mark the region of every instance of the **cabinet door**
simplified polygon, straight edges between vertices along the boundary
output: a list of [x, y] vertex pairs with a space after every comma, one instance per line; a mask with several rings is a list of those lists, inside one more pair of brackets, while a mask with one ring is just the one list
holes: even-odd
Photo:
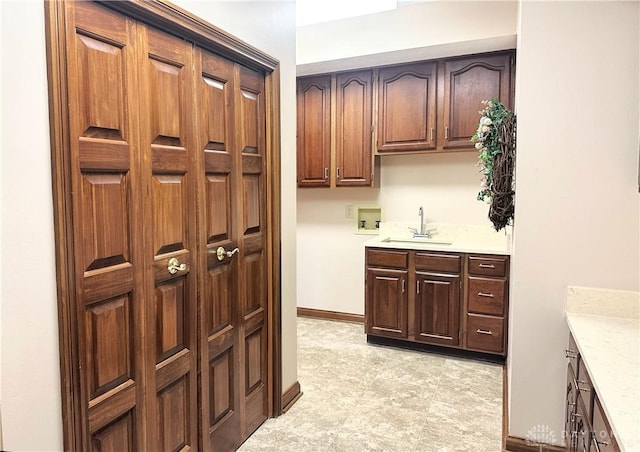
[[410, 151], [435, 149], [436, 145], [435, 129], [436, 125], [436, 63], [427, 62], [386, 68], [379, 71], [378, 96], [377, 148], [379, 152]]
[[608, 422], [601, 404], [597, 396], [596, 395], [594, 403], [593, 416], [591, 444], [589, 450], [593, 452], [616, 452], [620, 450], [616, 442], [611, 428]]
[[372, 71], [347, 72], [336, 76], [336, 166], [335, 173], [337, 186], [371, 186], [372, 177]]
[[297, 89], [297, 178], [298, 186], [305, 187], [321, 187], [330, 185], [329, 173], [330, 167], [331, 119], [331, 76], [320, 76], [308, 78], [299, 79]]
[[416, 272], [415, 323], [415, 340], [423, 342], [444, 345], [455, 346], [459, 344], [459, 331], [460, 277], [456, 275], [447, 275]]
[[583, 398], [578, 393], [577, 399], [574, 428], [575, 434], [575, 449], [571, 449], [579, 452], [589, 452], [591, 436], [591, 432], [588, 414]]
[[386, 269], [368, 268], [366, 278], [366, 301], [365, 305], [366, 315], [366, 334], [396, 338], [407, 338], [407, 314], [407, 271]]
[[444, 84], [443, 117], [440, 141], [443, 145], [443, 149], [473, 149], [473, 144], [470, 140], [477, 128], [480, 117], [479, 111], [483, 109], [482, 100], [498, 99], [505, 105], [509, 107], [511, 103], [512, 82], [511, 75], [511, 69], [512, 53], [448, 60], [444, 62], [443, 74]]
[[570, 451], [575, 451], [577, 446], [577, 438], [575, 434], [575, 418], [576, 410], [577, 390], [575, 386], [575, 376], [570, 363], [567, 366], [566, 395], [565, 402], [566, 400], [565, 419], [565, 427], [564, 431], [566, 436], [566, 441]]

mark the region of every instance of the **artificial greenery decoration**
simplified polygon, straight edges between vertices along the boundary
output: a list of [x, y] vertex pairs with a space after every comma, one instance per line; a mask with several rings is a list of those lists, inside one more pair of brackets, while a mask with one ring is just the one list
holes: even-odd
[[497, 231], [512, 223], [514, 216], [514, 193], [515, 140], [516, 120], [515, 115], [496, 99], [483, 101], [485, 108], [480, 112], [481, 116], [477, 130], [472, 138], [479, 153], [479, 164], [482, 177], [481, 189], [476, 198], [490, 205], [489, 218]]

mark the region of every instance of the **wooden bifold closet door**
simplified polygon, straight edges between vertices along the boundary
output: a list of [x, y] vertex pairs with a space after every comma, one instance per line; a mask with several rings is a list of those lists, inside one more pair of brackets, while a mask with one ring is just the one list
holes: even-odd
[[[122, 451], [234, 450], [270, 415], [268, 256], [265, 77], [264, 72], [254, 70], [94, 2], [64, 2], [66, 94], [68, 98], [68, 150], [61, 153], [65, 172], [53, 176], [64, 179], [69, 211], [64, 226], [69, 254], [68, 294], [61, 309], [68, 314], [67, 332], [62, 333], [63, 378], [70, 392], [64, 403], [73, 419], [65, 421], [65, 448], [81, 450]], [[64, 362], [68, 361], [72, 376], [65, 375]]]

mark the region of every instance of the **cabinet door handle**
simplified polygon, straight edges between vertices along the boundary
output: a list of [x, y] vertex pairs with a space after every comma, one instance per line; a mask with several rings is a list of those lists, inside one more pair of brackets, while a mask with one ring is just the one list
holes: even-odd
[[324, 169], [324, 178], [325, 180], [328, 179], [329, 175], [329, 169], [330, 168], [326, 167]]
[[434, 139], [434, 128], [430, 128], [430, 141], [433, 141]]
[[402, 282], [402, 293], [405, 293], [406, 287], [406, 280], [403, 279]]
[[480, 266], [478, 267], [483, 268], [495, 269], [495, 265], [493, 264], [482, 264], [482, 263], [478, 265]]
[[480, 334], [489, 335], [493, 335], [492, 331], [490, 330], [481, 329], [477, 329], [476, 332], [476, 333]]
[[420, 282], [418, 281], [416, 281], [416, 288], [417, 294], [420, 294]]
[[448, 139], [449, 137], [449, 128], [447, 125], [445, 128], [445, 139]]
[[337, 179], [340, 179], [340, 169], [338, 166], [336, 170], [336, 175]]
[[478, 292], [477, 296], [483, 297], [494, 298], [494, 295], [492, 293], [488, 293]]
[[574, 359], [578, 357], [578, 353], [575, 351], [569, 349], [565, 349], [565, 357], [570, 359]]
[[576, 378], [575, 383], [575, 385], [578, 391], [585, 392], [591, 392], [591, 389], [589, 388], [581, 388], [580, 385], [582, 384], [586, 384], [586, 382], [581, 380], [577, 380]]

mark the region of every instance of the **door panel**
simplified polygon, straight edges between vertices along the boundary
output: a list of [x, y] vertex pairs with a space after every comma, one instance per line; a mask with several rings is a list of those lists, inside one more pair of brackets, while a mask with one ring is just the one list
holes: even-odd
[[444, 67], [444, 94], [443, 115], [444, 135], [441, 140], [444, 149], [472, 148], [471, 138], [477, 129], [480, 116], [479, 111], [483, 109], [482, 100], [498, 99], [509, 109], [511, 97], [511, 54], [492, 56], [484, 56], [473, 58], [456, 59], [445, 62]]
[[266, 378], [267, 346], [266, 333], [267, 329], [266, 306], [267, 299], [266, 286], [266, 229], [266, 187], [264, 173], [265, 159], [265, 120], [264, 75], [240, 66], [236, 66], [236, 75], [238, 82], [236, 93], [236, 104], [240, 107], [235, 111], [236, 125], [241, 128], [239, 148], [241, 151], [241, 168], [242, 188], [239, 206], [243, 223], [239, 232], [240, 242], [240, 267], [245, 281], [240, 292], [242, 300], [242, 356], [240, 374], [245, 382], [242, 396], [244, 400], [244, 418], [243, 439], [252, 433], [267, 417], [268, 411]]
[[144, 170], [148, 181], [149, 193], [143, 205], [146, 238], [145, 257], [152, 271], [147, 275], [147, 318], [149, 327], [146, 331], [148, 349], [155, 351], [148, 361], [148, 388], [155, 388], [156, 396], [149, 399], [149, 418], [158, 420], [149, 423], [150, 443], [158, 450], [178, 450], [185, 447], [197, 449], [197, 355], [196, 326], [197, 322], [196, 275], [192, 270], [191, 260], [196, 247], [195, 200], [194, 171], [192, 163], [194, 125], [189, 116], [193, 110], [191, 45], [186, 42], [151, 28], [141, 28], [139, 33], [140, 101], [140, 134], [141, 148], [146, 156]]
[[135, 108], [131, 91], [135, 81], [135, 23], [94, 4], [66, 5], [68, 53], [67, 58], [69, 93], [71, 185], [76, 196], [73, 204], [74, 242], [76, 246], [74, 261], [76, 272], [75, 302], [79, 368], [86, 370], [79, 375], [79, 403], [82, 409], [82, 424], [89, 432], [83, 436], [82, 449], [119, 450], [144, 446], [144, 432], [140, 431], [142, 406], [137, 409], [144, 384], [143, 371], [136, 363], [136, 353], [142, 341], [142, 333], [132, 327], [142, 321], [142, 297], [136, 286], [141, 280], [143, 268], [139, 261], [141, 248], [132, 242], [132, 237], [140, 234], [141, 225], [131, 210], [140, 196], [140, 187], [137, 183], [137, 128], [132, 119]]
[[391, 67], [380, 69], [379, 73], [378, 139], [377, 148], [379, 152], [420, 150], [435, 149], [436, 145], [435, 133], [436, 109], [436, 63], [423, 62], [409, 65]]
[[297, 139], [298, 155], [297, 168], [298, 186], [330, 186], [329, 172], [331, 152], [330, 148], [331, 138], [331, 76], [320, 76], [318, 77], [299, 79], [297, 89]]
[[368, 268], [366, 278], [367, 299], [370, 301], [366, 315], [367, 324], [366, 329], [367, 334], [372, 334], [396, 338], [406, 338], [408, 333], [407, 304], [408, 299], [406, 290], [407, 270], [399, 270]]
[[361, 71], [350, 73], [340, 74], [336, 77], [337, 91], [336, 97], [337, 101], [336, 162], [336, 185], [343, 186], [365, 186], [370, 185], [372, 172], [371, 148], [372, 132], [372, 71]]
[[227, 251], [233, 251], [238, 245], [238, 160], [239, 154], [235, 147], [234, 104], [234, 65], [229, 61], [200, 49], [195, 50], [196, 96], [199, 101], [198, 116], [201, 126], [197, 139], [199, 169], [198, 182], [202, 196], [199, 206], [201, 212], [199, 242], [202, 251], [198, 260], [205, 273], [203, 280], [203, 295], [201, 309], [204, 314], [204, 320], [201, 324], [200, 360], [201, 378], [201, 421], [203, 448], [207, 450], [227, 450], [236, 448], [241, 442], [241, 416], [239, 383], [240, 351], [238, 264], [238, 254], [231, 258], [223, 254], [221, 260], [217, 256], [217, 248], [222, 247]]
[[418, 272], [416, 274], [417, 283], [415, 311], [415, 340], [437, 344], [454, 345], [459, 345], [459, 305], [460, 277], [455, 275], [431, 274]]

